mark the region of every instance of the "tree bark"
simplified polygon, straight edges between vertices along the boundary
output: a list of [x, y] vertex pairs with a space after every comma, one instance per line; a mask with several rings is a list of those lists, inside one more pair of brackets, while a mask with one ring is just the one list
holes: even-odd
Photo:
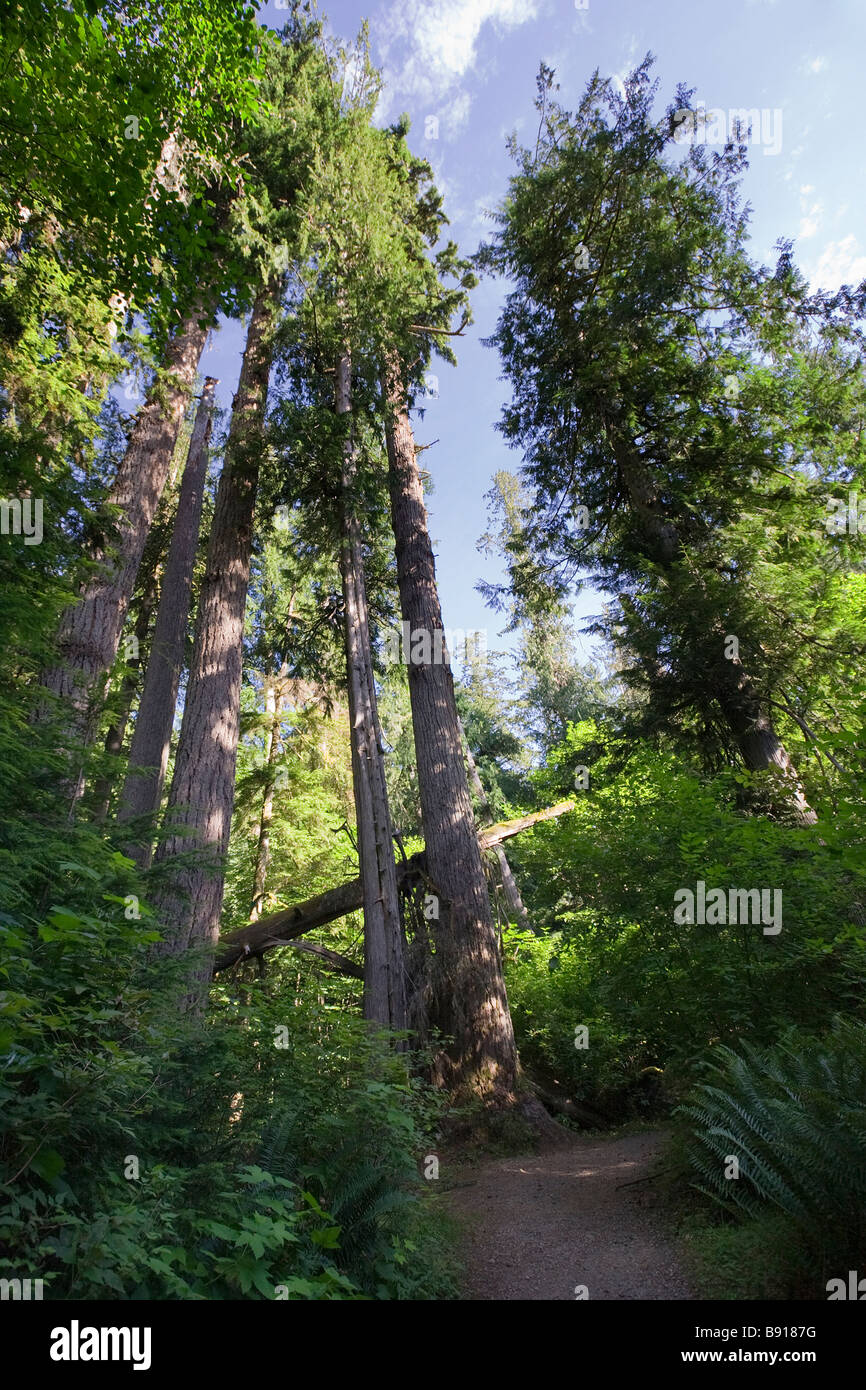
[[86, 744], [93, 739], [104, 681], [116, 658], [120, 637], [148, 534], [170, 470], [172, 456], [208, 330], [198, 324], [204, 313], [199, 308], [185, 319], [168, 347], [166, 369], [137, 416], [124, 456], [105, 502], [116, 518], [116, 541], [111, 545], [99, 544], [93, 556], [102, 570], [85, 584], [79, 599], [63, 615], [58, 640], [59, 664], [44, 674], [43, 685], [68, 703], [71, 727]]
[[[161, 590], [157, 619], [129, 754], [129, 767], [120, 798], [118, 821], [122, 823], [138, 817], [154, 817], [159, 808], [167, 767], [180, 678], [183, 669], [194, 564], [198, 541], [208, 462], [208, 446], [216, 379], [208, 377], [205, 381], [193, 428]], [[128, 845], [125, 852], [143, 868], [149, 867], [152, 857], [152, 822], [144, 841]]]
[[494, 1102], [511, 1103], [517, 1094], [518, 1059], [496, 936], [469, 794], [451, 671], [447, 655], [426, 512], [402, 377], [397, 362], [390, 362], [383, 383], [391, 504], [402, 614], [411, 634], [420, 630], [428, 636], [430, 661], [409, 662], [408, 675], [428, 871], [439, 900], [439, 918], [431, 922], [435, 950], [432, 962], [430, 1024], [449, 1040], [438, 1051], [433, 1067], [436, 1082], [458, 1095], [479, 1096]]
[[259, 289], [252, 311], [217, 498], [196, 622], [195, 639], [167, 814], [168, 834], [156, 854], [159, 862], [193, 851], [184, 865], [175, 865], [168, 884], [156, 897], [167, 936], [158, 949], [164, 954], [180, 954], [190, 947], [215, 943], [224, 888], [223, 863], [228, 844], [233, 805], [239, 721], [245, 607], [249, 580], [254, 515], [274, 328], [279, 302], [279, 287], [272, 282]]
[[[150, 574], [146, 592], [142, 598], [133, 631], [136, 641], [136, 654], [128, 658], [118, 697], [117, 716], [108, 729], [105, 738], [105, 753], [112, 758], [117, 758], [121, 754], [131, 711], [139, 681], [141, 662], [140, 654], [146, 643], [156, 602], [156, 590], [157, 576], [154, 568]], [[93, 817], [98, 822], [103, 822], [107, 817], [116, 777], [107, 770], [94, 784], [93, 795]]]
[[[356, 464], [352, 433], [350, 424], [343, 454], [340, 564], [345, 614], [344, 630], [354, 791], [360, 868], [364, 894], [364, 1017], [393, 1031], [406, 1029], [407, 1019], [403, 937], [383, 750], [372, 667], [363, 553], [354, 500]], [[347, 350], [338, 357], [336, 372], [336, 410], [339, 415], [351, 414], [351, 361]]]

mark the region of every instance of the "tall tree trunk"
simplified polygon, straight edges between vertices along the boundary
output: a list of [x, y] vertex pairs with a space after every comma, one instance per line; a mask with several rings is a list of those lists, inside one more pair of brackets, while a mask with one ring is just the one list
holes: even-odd
[[93, 738], [104, 681], [116, 658], [122, 629], [150, 528], [169, 473], [173, 453], [208, 331], [198, 323], [204, 316], [199, 308], [182, 323], [167, 349], [166, 370], [139, 411], [124, 456], [105, 502], [116, 522], [116, 541], [107, 547], [100, 544], [93, 557], [100, 563], [101, 571], [86, 583], [78, 600], [63, 615], [58, 640], [59, 664], [44, 674], [43, 685], [68, 702], [71, 728], [87, 743]]
[[213, 944], [217, 938], [224, 885], [223, 863], [228, 844], [233, 805], [240, 708], [244, 618], [249, 579], [254, 517], [274, 328], [279, 304], [279, 286], [272, 282], [259, 289], [252, 311], [215, 509], [196, 621], [195, 639], [167, 813], [168, 834], [156, 854], [160, 862], [194, 850], [193, 861], [175, 867], [169, 882], [156, 897], [166, 934], [161, 953], [179, 955], [191, 946]]
[[[129, 767], [120, 798], [118, 821], [122, 823], [136, 817], [154, 816], [158, 811], [166, 773], [181, 672], [183, 668], [194, 564], [198, 541], [208, 463], [208, 447], [216, 379], [208, 377], [205, 381], [192, 432], [161, 591], [158, 613], [130, 750]], [[128, 845], [126, 852], [145, 869], [152, 859], [152, 837], [149, 833], [143, 843]]]
[[[516, 1047], [467, 781], [452, 675], [444, 647], [443, 627], [422, 488], [401, 373], [392, 362], [383, 385], [391, 499], [402, 615], [411, 633], [426, 632], [432, 660], [409, 663], [408, 674], [428, 872], [438, 896], [439, 919], [432, 921], [435, 950], [432, 962], [432, 1005], [430, 1023], [452, 1040], [439, 1052], [434, 1069], [438, 1083], [459, 1094], [480, 1095], [493, 1102], [513, 1100], [519, 1075]], [[436, 661], [436, 633], [444, 659]]]
[[[118, 758], [122, 750], [132, 706], [139, 683], [141, 664], [141, 653], [146, 644], [154, 610], [157, 606], [156, 591], [157, 579], [155, 566], [149, 577], [146, 593], [142, 597], [133, 630], [136, 645], [134, 654], [129, 657], [118, 695], [117, 714], [106, 733], [104, 751], [110, 758]], [[94, 783], [93, 796], [93, 817], [98, 822], [103, 822], [107, 817], [116, 777], [108, 770]]]
[[[345, 612], [344, 632], [351, 738], [353, 778], [361, 877], [364, 888], [364, 1017], [388, 1029], [403, 1030], [407, 1024], [403, 939], [392, 831], [371, 656], [363, 554], [354, 501], [356, 463], [354, 442], [350, 423], [343, 453], [340, 564]], [[338, 358], [336, 372], [336, 412], [341, 415], [351, 415], [351, 358], [346, 350]]]
[[284, 693], [284, 682], [288, 673], [288, 664], [284, 662], [277, 678], [266, 677], [265, 692], [265, 710], [271, 717], [267, 737], [265, 763], [266, 775], [255, 864], [250, 922], [256, 922], [262, 916], [270, 857], [270, 837], [272, 821], [275, 784], [274, 766], [282, 747], [280, 733]]
[[[492, 847], [497, 859], [506, 900], [509, 909], [522, 929], [532, 930], [531, 922], [505, 852], [500, 843]], [[460, 727], [470, 784], [479, 804], [481, 823], [488, 825], [493, 823], [493, 815], [461, 720]]]

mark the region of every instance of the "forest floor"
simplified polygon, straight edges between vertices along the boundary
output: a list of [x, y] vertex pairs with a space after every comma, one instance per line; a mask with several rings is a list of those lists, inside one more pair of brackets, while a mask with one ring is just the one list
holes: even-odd
[[447, 1202], [464, 1233], [462, 1254], [465, 1267], [464, 1298], [468, 1300], [574, 1300], [577, 1296], [594, 1300], [687, 1300], [692, 1296], [674, 1238], [665, 1228], [651, 1183], [622, 1186], [655, 1173], [666, 1136], [662, 1130], [588, 1139], [566, 1133], [563, 1148], [523, 1157], [487, 1159], [459, 1165]]

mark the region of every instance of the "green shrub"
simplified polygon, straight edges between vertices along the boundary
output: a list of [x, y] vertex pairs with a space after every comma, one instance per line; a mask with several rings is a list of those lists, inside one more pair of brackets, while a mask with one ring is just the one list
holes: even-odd
[[0, 1239], [4, 1276], [44, 1278], [47, 1298], [219, 1299], [276, 1297], [323, 1299], [449, 1297], [455, 1285], [438, 1212], [418, 1171], [437, 1124], [437, 1103], [409, 1075], [404, 1061], [359, 1019], [328, 999], [313, 969], [292, 967], [290, 984], [278, 965], [266, 978], [215, 986], [206, 1020], [177, 1013], [175, 974], [188, 964], [147, 958], [152, 932], [146, 919], [127, 920], [122, 905], [128, 863], [119, 856], [95, 868], [66, 866], [64, 907], [49, 910], [41, 926], [7, 916], [3, 922], [4, 1033], [0, 1042]]
[[[824, 1270], [831, 1259], [834, 1274], [853, 1266], [866, 1254], [866, 1028], [861, 1024], [836, 1019], [831, 1035], [820, 1041], [791, 1030], [779, 1045], [762, 1050], [742, 1044], [739, 1053], [725, 1046], [715, 1049], [704, 1080], [679, 1112], [692, 1123], [693, 1140], [688, 1150], [700, 1190], [727, 1210], [748, 1218], [763, 1218], [769, 1213], [782, 1213]], [[739, 1178], [724, 1177], [733, 1157], [739, 1161]]]
[[[554, 1084], [562, 1098], [588, 1103], [610, 1122], [645, 1116], [658, 1098], [653, 1069], [660, 1054], [647, 1038], [636, 1033], [608, 1007], [602, 979], [611, 960], [603, 944], [593, 938], [591, 948], [558, 932], [539, 938], [512, 928], [505, 936], [506, 983], [521, 1059], [530, 1076], [552, 1088]], [[587, 1027], [587, 1046], [578, 1046], [577, 1026]]]
[[[736, 1047], [742, 1037], [759, 1046], [771, 1046], [788, 1026], [821, 1036], [835, 1014], [862, 1019], [866, 948], [864, 929], [863, 801], [844, 799], [814, 827], [798, 829], [742, 812], [737, 802], [739, 783], [730, 772], [706, 777], [669, 750], [633, 745], [627, 766], [603, 750], [592, 758], [592, 789], [578, 793], [573, 810], [510, 841], [508, 853], [533, 923], [545, 936], [506, 935], [505, 968], [521, 1053], [529, 1068], [614, 1121], [649, 1113], [660, 1094], [646, 1079], [663, 1071], [665, 1097], [681, 1094], [708, 1048], [720, 1043]], [[764, 886], [784, 889], [784, 926], [777, 935], [765, 935], [760, 924], [675, 922], [675, 894], [700, 882], [713, 886]], [[576, 726], [536, 775], [540, 799], [549, 804], [573, 788], [575, 766], [587, 762], [586, 741], [595, 728]], [[577, 1023], [589, 1028], [589, 1047], [582, 1052], [573, 1046]]]

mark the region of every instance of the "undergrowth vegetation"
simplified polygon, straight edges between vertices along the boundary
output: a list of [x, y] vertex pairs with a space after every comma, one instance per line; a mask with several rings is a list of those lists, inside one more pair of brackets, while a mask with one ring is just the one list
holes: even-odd
[[[410, 1079], [404, 1061], [337, 1000], [327, 1001], [314, 971], [306, 967], [262, 981], [218, 988], [206, 1025], [177, 1013], [171, 973], [146, 958], [151, 932], [116, 911], [127, 869], [112, 860], [99, 883], [103, 908], [98, 918], [67, 905], [50, 910], [37, 936], [23, 933], [8, 915], [0, 926], [4, 944], [4, 1004], [0, 1239], [10, 1268], [39, 1270], [48, 1297], [181, 1299], [250, 1297], [299, 1299], [446, 1298], [455, 1294], [455, 1270], [448, 1235], [423, 1173], [423, 1158], [436, 1142], [440, 1100], [421, 1083]], [[66, 866], [65, 879], [91, 901], [97, 874]]]
[[[863, 830], [860, 803], [839, 801], [834, 813], [806, 832], [744, 815], [736, 803], [736, 786], [724, 778], [706, 780], [644, 746], [623, 775], [599, 759], [592, 789], [567, 817], [538, 828], [512, 851], [543, 936], [512, 929], [505, 936], [506, 980], [523, 1062], [545, 1093], [577, 1102], [608, 1124], [654, 1116], [667, 1119], [681, 1136], [675, 1204], [685, 1204], [685, 1229], [707, 1297], [826, 1297], [825, 1282], [863, 1264], [866, 1253], [866, 1041], [862, 998], [864, 873], [860, 851]], [[783, 931], [766, 935], [760, 924], [675, 923], [675, 892], [700, 880], [709, 887], [784, 883]], [[588, 733], [585, 725], [557, 750], [543, 776], [547, 797], [566, 789], [560, 769], [572, 767]], [[737, 1158], [739, 1179], [725, 1176]]]

